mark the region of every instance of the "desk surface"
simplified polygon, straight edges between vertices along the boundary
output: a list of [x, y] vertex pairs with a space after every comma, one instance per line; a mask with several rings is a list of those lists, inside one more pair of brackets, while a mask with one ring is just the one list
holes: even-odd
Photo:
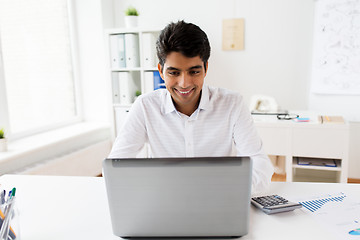
[[[17, 188], [17, 200], [20, 216], [21, 240], [44, 239], [60, 240], [67, 239], [120, 239], [112, 235], [111, 224], [104, 181], [103, 178], [87, 177], [32, 176], [16, 175], [2, 175], [0, 179], [0, 183], [4, 189]], [[241, 239], [311, 239], [336, 239], [333, 235], [329, 233], [308, 214], [301, 210], [273, 215], [267, 215], [251, 206], [250, 225], [250, 233]], [[285, 183], [273, 182], [269, 193], [279, 194], [285, 197], [292, 196], [298, 196], [302, 193], [307, 195], [338, 191], [345, 191], [360, 199], [360, 185], [348, 184], [302, 183]]]
[[302, 118], [309, 118], [309, 122], [297, 122], [293, 120], [279, 120], [276, 115], [257, 114], [253, 114], [252, 117], [256, 126], [265, 127], [270, 127], [274, 128], [278, 127], [285, 128], [283, 127], [300, 128], [329, 128], [346, 129], [350, 128], [348, 122], [342, 123], [326, 123], [322, 124], [317, 117], [320, 115], [327, 115], [325, 114], [321, 114], [316, 112], [308, 111], [290, 111], [290, 114], [298, 115]]

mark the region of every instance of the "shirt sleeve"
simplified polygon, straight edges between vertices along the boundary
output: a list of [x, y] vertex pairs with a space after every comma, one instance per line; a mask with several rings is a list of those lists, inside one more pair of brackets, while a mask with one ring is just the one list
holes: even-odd
[[239, 97], [238, 104], [236, 104], [236, 115], [237, 119], [234, 126], [233, 137], [238, 156], [249, 156], [253, 162], [252, 183], [252, 194], [257, 194], [266, 192], [268, 190], [274, 170], [273, 166], [270, 160], [263, 150], [262, 146], [262, 142], [257, 132], [252, 119], [250, 112], [244, 103], [241, 97]]
[[144, 145], [147, 140], [147, 137], [145, 123], [143, 109], [143, 105], [141, 99], [141, 95], [135, 102], [132, 106], [126, 119], [118, 134], [117, 138], [116, 138], [111, 151], [108, 158], [135, 158], [138, 153], [140, 152]]

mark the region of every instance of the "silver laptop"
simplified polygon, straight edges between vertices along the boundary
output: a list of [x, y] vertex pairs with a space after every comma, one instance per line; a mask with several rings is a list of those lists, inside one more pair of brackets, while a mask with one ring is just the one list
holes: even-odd
[[112, 224], [113, 232], [116, 236], [127, 238], [132, 237], [235, 237], [242, 236], [248, 233], [251, 190], [252, 162], [246, 157], [207, 157], [205, 158], [185, 158], [107, 159], [103, 160], [103, 173], [105, 180]]

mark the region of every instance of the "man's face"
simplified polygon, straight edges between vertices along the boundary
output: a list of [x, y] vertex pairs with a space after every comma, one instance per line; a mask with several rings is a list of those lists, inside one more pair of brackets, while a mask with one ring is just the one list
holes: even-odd
[[199, 103], [200, 95], [206, 73], [202, 59], [198, 56], [190, 58], [186, 57], [180, 53], [176, 52], [171, 52], [167, 57], [163, 69], [159, 63], [158, 67], [161, 77], [164, 79], [167, 90], [169, 91], [171, 95], [177, 110], [185, 114], [190, 116], [197, 108]]

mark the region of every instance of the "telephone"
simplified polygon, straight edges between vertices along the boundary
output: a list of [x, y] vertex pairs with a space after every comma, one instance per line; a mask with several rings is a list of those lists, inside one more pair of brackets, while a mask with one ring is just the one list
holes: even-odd
[[250, 104], [250, 108], [251, 112], [277, 112], [279, 109], [279, 107], [275, 99], [272, 97], [264, 95], [254, 95], [251, 97]]

